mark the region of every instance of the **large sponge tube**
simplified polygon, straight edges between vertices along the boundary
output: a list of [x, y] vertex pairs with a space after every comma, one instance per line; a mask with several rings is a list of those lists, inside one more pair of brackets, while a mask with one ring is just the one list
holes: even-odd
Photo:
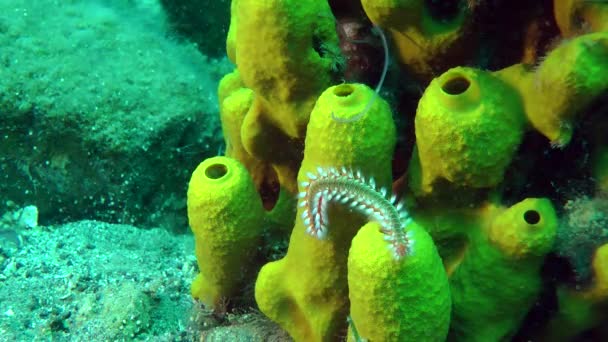
[[192, 283], [192, 296], [215, 310], [221, 302], [235, 295], [252, 272], [252, 263], [262, 234], [265, 212], [254, 184], [246, 168], [236, 160], [226, 157], [213, 157], [202, 162], [193, 173], [188, 187], [188, 212], [189, 222], [195, 238], [195, 250], [200, 272]]

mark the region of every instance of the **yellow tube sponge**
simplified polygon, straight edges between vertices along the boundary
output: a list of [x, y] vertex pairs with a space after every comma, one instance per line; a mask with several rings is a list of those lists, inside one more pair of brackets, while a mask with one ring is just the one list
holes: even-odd
[[238, 4], [241, 0], [231, 0], [230, 17], [230, 23], [227, 35], [226, 44], [226, 51], [228, 59], [233, 63], [236, 64], [236, 35], [238, 23]]
[[419, 103], [415, 120], [416, 148], [410, 167], [410, 186], [416, 195], [424, 195], [432, 193], [438, 185], [444, 184], [449, 185], [449, 189], [462, 188], [491, 188], [501, 182], [506, 168], [510, 163], [521, 141], [525, 127], [525, 118], [519, 94], [505, 83], [490, 73], [470, 68], [458, 67], [451, 69], [432, 81], [424, 93]]
[[[256, 284], [255, 297], [261, 311], [284, 328], [297, 341], [324, 341], [335, 340], [346, 328], [346, 318], [348, 311], [347, 256], [350, 243], [356, 232], [365, 222], [365, 217], [352, 211], [345, 202], [341, 205], [332, 202], [323, 213], [312, 208], [313, 203], [321, 204], [329, 200], [324, 191], [310, 193], [312, 183], [315, 179], [328, 177], [326, 190], [331, 191], [332, 185], [341, 186], [355, 178], [357, 174], [341, 171], [342, 166], [359, 171], [367, 177], [373, 177], [378, 185], [390, 189], [392, 156], [396, 137], [396, 131], [388, 104], [377, 97], [368, 111], [364, 111], [375, 93], [366, 86], [357, 84], [344, 84], [329, 88], [320, 96], [312, 113], [307, 132], [304, 157], [298, 177], [301, 200], [286, 256], [280, 260], [266, 264], [259, 273]], [[322, 230], [312, 230], [310, 224], [322, 221], [326, 224]], [[345, 122], [350, 118], [359, 118], [351, 122]], [[343, 197], [346, 202], [352, 198]]]
[[253, 102], [254, 94], [250, 89], [243, 87], [237, 69], [232, 72], [224, 76], [220, 82], [218, 89], [218, 96], [220, 104], [220, 118], [225, 144], [225, 151], [226, 155], [238, 160], [246, 165], [249, 170], [249, 164], [255, 164], [256, 159], [249, 155], [242, 145], [241, 136], [241, 128], [244, 117]]
[[195, 238], [195, 251], [200, 272], [194, 280], [191, 287], [192, 296], [208, 306], [216, 308], [221, 301], [237, 294], [243, 283], [252, 273], [250, 266], [261, 238], [265, 213], [252, 180], [244, 166], [234, 159], [223, 157], [213, 157], [202, 162], [193, 173], [189, 184], [187, 197], [189, 222]]
[[528, 198], [506, 209], [489, 205], [481, 211], [481, 230], [471, 231], [469, 245], [462, 261], [450, 277], [451, 292], [453, 300], [453, 311], [450, 337], [461, 341], [497, 341], [510, 339], [517, 330], [528, 310], [533, 304], [541, 290], [542, 286], [540, 271], [545, 256], [553, 246], [557, 227], [557, 215], [550, 201], [542, 198]]
[[249, 154], [243, 146], [241, 136], [241, 129], [245, 115], [253, 103], [254, 93], [242, 84], [238, 70], [235, 69], [232, 73], [225, 75], [220, 82], [218, 89], [218, 96], [220, 104], [220, 118], [225, 144], [225, 156], [236, 159], [246, 167], [252, 177], [257, 189], [260, 189], [262, 182], [268, 177], [270, 165], [265, 163]]
[[554, 144], [558, 146], [563, 146], [569, 143], [574, 127], [573, 121], [580, 112], [602, 93], [608, 90], [608, 31], [581, 36], [565, 41], [550, 53], [540, 65], [535, 73], [528, 89], [522, 89], [527, 116], [533, 127], [546, 137]]
[[348, 280], [352, 322], [360, 337], [369, 341], [444, 341], [447, 335], [450, 321], [451, 302], [449, 285], [446, 273], [433, 241], [426, 231], [414, 221], [406, 226], [410, 244], [409, 253], [403, 258], [396, 260], [390, 250], [386, 248], [386, 237], [378, 223], [372, 222], [361, 228], [353, 240], [348, 259]]
[[600, 1], [572, 0], [554, 0], [553, 5], [555, 20], [563, 36], [570, 37], [589, 32], [608, 31], [608, 3]]
[[[593, 257], [592, 266], [594, 274], [593, 285], [584, 295], [584, 298], [597, 304], [602, 303], [608, 304], [608, 242], [597, 249]], [[608, 316], [605, 312], [604, 316]]]
[[567, 287], [565, 286], [560, 287], [557, 292], [559, 304], [559, 310], [550, 322], [545, 330], [545, 340], [574, 340], [577, 335], [592, 328], [602, 327], [606, 330], [605, 322], [608, 320], [608, 312], [606, 309], [608, 306], [608, 243], [597, 248], [592, 261], [593, 279], [590, 285], [586, 286]]
[[233, 55], [245, 86], [256, 94], [243, 122], [241, 133], [242, 143], [247, 152], [256, 158], [272, 165], [282, 187], [293, 193], [297, 192], [296, 178], [302, 156], [304, 136], [310, 113], [318, 96], [332, 83], [332, 69], [333, 57], [325, 52], [337, 48], [338, 44], [334, 18], [327, 2], [322, 0], [301, 1], [293, 0], [237, 0], [231, 8], [234, 20], [231, 24], [228, 53]]
[[430, 1], [416, 0], [362, 0], [361, 3], [367, 15], [373, 23], [387, 30], [391, 35], [401, 62], [409, 67], [410, 71], [424, 79], [429, 79], [433, 77], [438, 67], [445, 71], [446, 60], [453, 66], [464, 62], [464, 56], [474, 50], [470, 44], [476, 40], [471, 37], [476, 31], [470, 29], [472, 21], [472, 12], [477, 5], [470, 1], [470, 5], [454, 8], [454, 15], [448, 18], [438, 18], [433, 16], [429, 10]]
[[246, 86], [257, 93], [252, 111], [261, 111], [269, 123], [275, 126], [286, 135], [293, 138], [303, 138], [310, 113], [318, 96], [330, 85], [331, 58], [321, 56], [319, 51], [315, 50], [314, 42], [337, 45], [334, 19], [327, 1], [319, 0], [302, 1], [294, 0], [239, 0], [236, 9], [238, 21], [235, 36], [236, 45], [235, 49], [236, 63]]

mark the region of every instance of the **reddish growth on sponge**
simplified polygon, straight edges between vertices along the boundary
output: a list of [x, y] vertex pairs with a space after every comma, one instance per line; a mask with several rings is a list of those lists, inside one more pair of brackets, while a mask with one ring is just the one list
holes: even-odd
[[370, 221], [378, 222], [394, 256], [398, 260], [411, 252], [410, 240], [406, 228], [411, 222], [411, 218], [404, 208], [402, 202], [398, 202], [395, 195], [387, 199], [387, 188], [377, 189], [373, 178], [365, 179], [360, 172], [354, 172], [345, 168], [338, 169], [334, 168], [324, 168], [318, 167], [316, 173], [307, 172], [308, 180], [300, 183], [303, 190], [299, 193], [300, 201], [299, 206], [304, 208], [302, 216], [308, 234], [323, 240], [327, 235], [329, 221], [327, 212], [329, 203], [339, 203], [367, 216]]

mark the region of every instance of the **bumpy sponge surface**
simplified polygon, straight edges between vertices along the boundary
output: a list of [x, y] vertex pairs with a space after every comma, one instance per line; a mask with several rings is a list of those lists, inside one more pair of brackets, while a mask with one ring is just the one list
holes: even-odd
[[255, 253], [262, 232], [265, 213], [260, 199], [250, 176], [245, 167], [235, 160], [227, 157], [214, 157], [203, 161], [193, 173], [188, 190], [188, 215], [191, 228], [194, 234], [196, 255], [200, 272], [193, 282], [191, 291], [194, 298], [198, 299], [206, 305], [216, 307], [221, 300], [234, 295], [246, 278], [251, 260]]

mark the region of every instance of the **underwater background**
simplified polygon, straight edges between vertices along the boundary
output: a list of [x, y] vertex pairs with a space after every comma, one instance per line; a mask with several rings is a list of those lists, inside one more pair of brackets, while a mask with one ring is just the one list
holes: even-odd
[[0, 0], [0, 341], [608, 341], [608, 1], [404, 0], [266, 0]]

